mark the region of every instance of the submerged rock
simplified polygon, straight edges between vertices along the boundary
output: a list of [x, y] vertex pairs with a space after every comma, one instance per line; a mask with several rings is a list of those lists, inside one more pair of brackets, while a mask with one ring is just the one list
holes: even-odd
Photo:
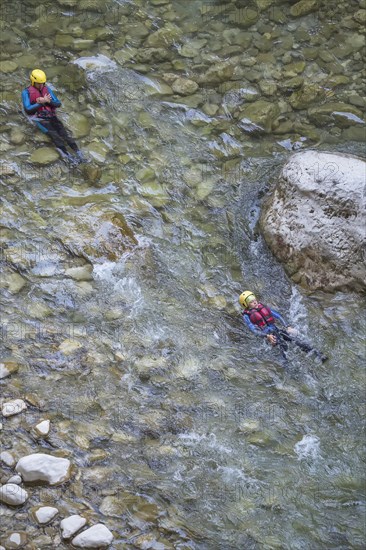
[[43, 165], [52, 163], [59, 159], [59, 155], [55, 148], [49, 147], [41, 147], [32, 153], [30, 158], [30, 162]]
[[15, 361], [10, 359], [8, 360], [3, 359], [5, 360], [0, 361], [0, 379], [2, 379], [11, 375], [12, 374], [16, 373], [19, 369], [19, 364]]
[[306, 151], [292, 156], [284, 168], [274, 193], [269, 198], [263, 208], [260, 223], [264, 237], [277, 258], [284, 262], [286, 269], [293, 280], [312, 290], [319, 289], [330, 291], [340, 288], [348, 288], [358, 291], [364, 290], [366, 286], [364, 231], [366, 225], [364, 189], [366, 164], [362, 159], [346, 155], [311, 151]]

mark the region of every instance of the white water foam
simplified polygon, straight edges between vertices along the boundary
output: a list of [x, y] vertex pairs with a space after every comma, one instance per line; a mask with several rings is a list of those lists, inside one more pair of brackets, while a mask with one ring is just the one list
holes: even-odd
[[319, 456], [320, 450], [320, 439], [315, 435], [305, 435], [302, 440], [295, 444], [294, 449], [298, 457], [298, 460], [302, 460], [310, 458], [310, 459], [315, 460]]
[[303, 298], [299, 291], [294, 287], [292, 287], [292, 292], [290, 300], [290, 304], [289, 317], [291, 326], [295, 327], [299, 330], [301, 327], [301, 332], [302, 336], [307, 336], [308, 329], [307, 318], [307, 312], [303, 300]]

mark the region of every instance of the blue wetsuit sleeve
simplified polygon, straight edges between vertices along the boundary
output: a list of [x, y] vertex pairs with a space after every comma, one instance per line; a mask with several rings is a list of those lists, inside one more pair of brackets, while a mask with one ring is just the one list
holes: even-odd
[[286, 327], [287, 325], [285, 321], [281, 315], [276, 311], [271, 308], [271, 312], [273, 316], [276, 320], [278, 320]]
[[26, 88], [22, 93], [22, 101], [25, 112], [30, 115], [36, 113], [40, 107], [42, 105], [38, 104], [31, 104], [28, 91]]
[[50, 105], [53, 107], [57, 108], [61, 106], [61, 102], [57, 97], [55, 93], [48, 87], [46, 88], [51, 96], [51, 101]]
[[266, 331], [264, 330], [262, 330], [254, 325], [250, 320], [249, 316], [245, 314], [243, 314], [243, 320], [244, 322], [251, 331], [255, 334], [262, 337], [266, 336]]

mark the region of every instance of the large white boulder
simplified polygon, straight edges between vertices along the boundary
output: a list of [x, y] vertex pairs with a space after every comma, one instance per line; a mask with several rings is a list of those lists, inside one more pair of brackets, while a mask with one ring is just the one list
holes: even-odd
[[86, 523], [86, 519], [79, 515], [72, 515], [62, 520], [60, 525], [62, 534], [62, 538], [67, 539], [71, 538], [75, 534], [83, 527], [84, 527]]
[[13, 483], [8, 483], [0, 487], [0, 501], [13, 506], [18, 506], [24, 504], [28, 498], [28, 493], [18, 485]]
[[366, 164], [364, 160], [350, 155], [310, 151], [293, 154], [286, 164], [274, 191], [264, 205], [260, 221], [261, 229], [267, 243], [278, 259], [282, 261], [293, 280], [312, 290], [321, 289], [328, 291], [345, 288], [362, 291], [366, 286], [365, 247], [365, 196]]
[[75, 537], [72, 541], [72, 545], [78, 548], [85, 548], [89, 549], [96, 548], [106, 548], [110, 545], [113, 540], [113, 535], [105, 525], [101, 524], [97, 524], [84, 531]]
[[36, 453], [24, 457], [19, 460], [16, 466], [16, 471], [21, 474], [22, 477], [25, 482], [38, 481], [46, 482], [51, 485], [56, 485], [62, 483], [70, 478], [71, 464], [69, 460], [67, 459], [41, 453]]

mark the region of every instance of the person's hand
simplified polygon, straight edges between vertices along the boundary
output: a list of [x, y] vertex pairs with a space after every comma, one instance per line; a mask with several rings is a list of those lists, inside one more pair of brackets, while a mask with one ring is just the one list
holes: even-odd
[[44, 98], [48, 104], [49, 103], [50, 103], [52, 99], [50, 94], [46, 94], [44, 97]]
[[289, 326], [286, 330], [287, 330], [287, 331], [290, 335], [294, 335], [294, 336], [298, 334], [298, 331], [294, 328]]
[[276, 345], [277, 341], [276, 336], [272, 334], [268, 334], [270, 335], [266, 335], [268, 336], [266, 337], [269, 342], [272, 346]]

